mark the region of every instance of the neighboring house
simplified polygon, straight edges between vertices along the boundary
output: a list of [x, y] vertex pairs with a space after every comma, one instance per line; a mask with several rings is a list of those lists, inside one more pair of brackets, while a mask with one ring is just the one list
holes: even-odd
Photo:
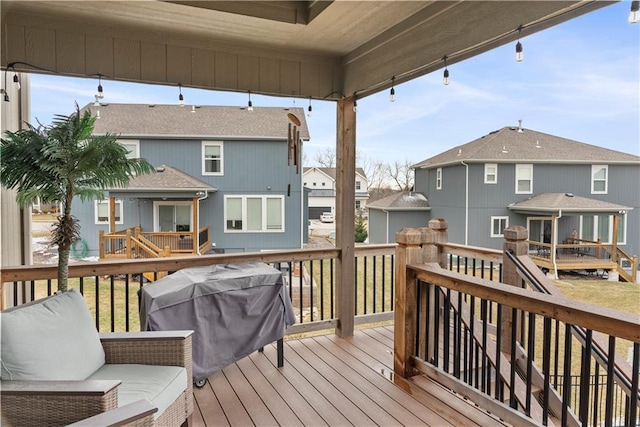
[[289, 113], [295, 114], [301, 121], [300, 132], [302, 141], [308, 141], [309, 135], [303, 108], [254, 107], [253, 112], [241, 107], [113, 104], [96, 105], [90, 104], [84, 108], [101, 117], [95, 123], [94, 134], [117, 134], [119, 142], [128, 148], [131, 156], [144, 158], [156, 167], [156, 173], [135, 177], [126, 188], [107, 189], [105, 200], [88, 202], [74, 201], [74, 214], [81, 222], [81, 236], [90, 255], [97, 255], [100, 231], [108, 232], [110, 223], [110, 198], [115, 199], [115, 228], [121, 230], [138, 226], [145, 232], [191, 233], [208, 227], [210, 245], [220, 252], [236, 252], [302, 248], [307, 236], [304, 195], [302, 185], [302, 168], [289, 159], [288, 141]]
[[425, 219], [429, 214], [430, 209], [428, 201], [424, 194], [417, 192], [400, 192], [372, 202], [367, 205], [368, 213], [368, 229], [369, 243], [382, 244], [396, 242], [395, 237], [396, 232], [403, 228], [414, 228], [425, 227], [426, 223]]
[[[323, 212], [330, 212], [336, 214], [335, 210], [336, 202], [336, 168], [314, 167], [305, 167], [303, 174], [303, 186], [310, 190], [308, 202], [308, 215], [309, 219], [319, 219]], [[356, 168], [355, 195], [355, 204], [356, 212], [360, 212], [364, 209], [369, 198], [368, 189], [368, 182], [363, 168]]]
[[[480, 138], [415, 164], [415, 189], [426, 196], [431, 210], [424, 213], [424, 227], [430, 218], [445, 218], [449, 223], [448, 240], [455, 243], [498, 249], [503, 248], [503, 230], [511, 224], [527, 227], [531, 241], [562, 243], [572, 236], [574, 228], [577, 238], [610, 243], [616, 233], [618, 246], [631, 255], [640, 254], [640, 156], [615, 151], [519, 127], [505, 127]], [[386, 226], [384, 222], [376, 222], [370, 217], [370, 229]], [[395, 232], [406, 226], [398, 220]], [[414, 224], [408, 220], [404, 224]]]

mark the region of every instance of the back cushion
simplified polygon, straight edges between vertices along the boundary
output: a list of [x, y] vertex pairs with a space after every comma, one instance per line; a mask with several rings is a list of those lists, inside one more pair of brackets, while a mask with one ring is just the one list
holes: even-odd
[[84, 380], [105, 363], [105, 355], [93, 319], [81, 294], [75, 288], [67, 291], [22, 307], [18, 307], [2, 312], [0, 322], [1, 326], [0, 349], [0, 379], [5, 380]]

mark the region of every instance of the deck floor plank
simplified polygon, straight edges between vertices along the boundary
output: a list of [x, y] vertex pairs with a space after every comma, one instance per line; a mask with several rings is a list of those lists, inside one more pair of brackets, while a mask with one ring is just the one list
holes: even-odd
[[204, 388], [194, 390], [196, 405], [192, 422], [192, 426], [270, 426], [274, 425], [291, 426], [351, 425], [362, 426], [379, 425], [434, 426], [497, 426], [501, 422], [466, 400], [427, 378], [409, 379], [395, 377], [393, 373], [393, 325], [356, 330], [353, 337], [343, 340], [332, 334], [285, 341], [285, 365], [277, 369], [275, 344], [266, 345], [263, 353], [256, 352], [212, 375]]

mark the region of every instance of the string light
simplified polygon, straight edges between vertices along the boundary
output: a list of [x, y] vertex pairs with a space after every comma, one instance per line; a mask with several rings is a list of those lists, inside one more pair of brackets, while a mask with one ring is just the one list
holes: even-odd
[[13, 83], [16, 90], [20, 90], [21, 87], [19, 79], [17, 73], [14, 73], [13, 79]]
[[522, 29], [522, 25], [518, 29], [518, 41], [515, 48], [516, 51], [515, 58], [517, 62], [521, 62], [524, 58], [523, 50], [522, 45], [520, 41], [520, 34]]
[[357, 100], [354, 99], [353, 106], [353, 112], [356, 113], [357, 111]]
[[247, 110], [251, 112], [252, 110], [253, 112], [253, 105], [251, 99], [251, 92], [249, 89], [248, 94], [248, 105]]
[[181, 84], [179, 84], [179, 95], [178, 100], [179, 106], [184, 107], [185, 103], [184, 101], [184, 97], [181, 90]]
[[311, 97], [309, 97], [309, 104], [308, 109], [307, 116], [310, 117], [312, 116], [312, 112]]
[[638, 23], [640, 20], [640, 1], [636, 0], [632, 0], [631, 5], [630, 12], [628, 18], [628, 22], [632, 24]]
[[396, 99], [394, 84], [395, 84], [395, 76], [393, 76], [391, 80], [392, 80], [392, 86], [390, 90], [390, 94], [389, 98], [390, 102], [394, 102]]
[[444, 63], [445, 67], [443, 75], [443, 84], [445, 85], [449, 85], [450, 81], [450, 77], [449, 71], [447, 67], [447, 57], [446, 54], [443, 58]]
[[96, 98], [99, 99], [103, 99], [104, 97], [103, 86], [102, 88], [101, 79], [102, 75], [100, 74], [98, 74], [99, 82], [97, 89]]

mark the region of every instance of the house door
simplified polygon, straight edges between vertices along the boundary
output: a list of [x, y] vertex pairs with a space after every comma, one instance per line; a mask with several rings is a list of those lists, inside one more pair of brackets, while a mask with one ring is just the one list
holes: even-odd
[[528, 229], [529, 239], [533, 241], [541, 242], [546, 243], [551, 243], [551, 238], [552, 222], [551, 218], [528, 218]]
[[154, 231], [161, 232], [186, 232], [192, 230], [192, 202], [155, 202], [154, 217], [155, 217], [154, 226]]

